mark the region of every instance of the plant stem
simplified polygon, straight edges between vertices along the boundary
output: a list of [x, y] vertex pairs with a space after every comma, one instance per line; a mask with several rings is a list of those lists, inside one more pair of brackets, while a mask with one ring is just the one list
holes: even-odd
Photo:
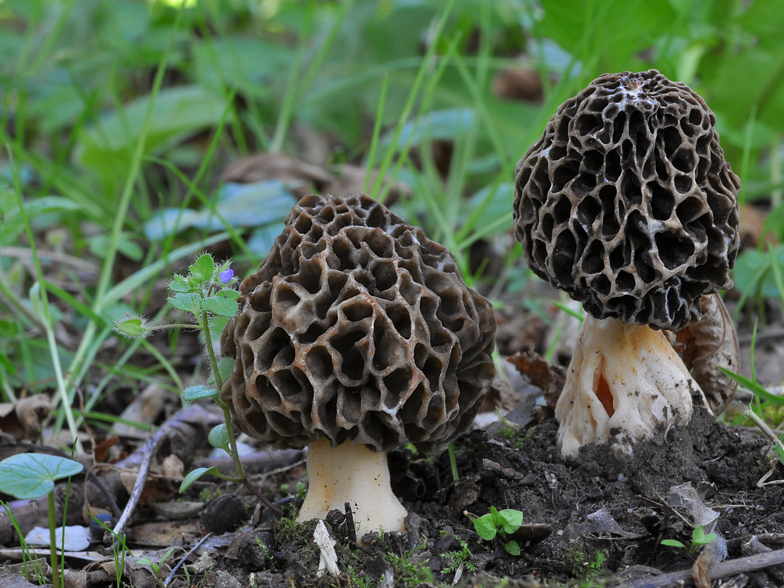
[[447, 447], [450, 463], [453, 480], [454, 484], [457, 484], [459, 480], [459, 476], [456, 462], [456, 458], [454, 446], [453, 442], [450, 442]]
[[55, 521], [55, 506], [54, 491], [52, 490], [48, 495], [49, 526], [50, 534], [50, 563], [52, 571], [53, 588], [61, 588], [56, 542]]
[[163, 325], [151, 326], [146, 327], [146, 330], [150, 331], [159, 330], [178, 328], [185, 328], [201, 330], [203, 328], [199, 325], [195, 324], [182, 323], [184, 324], [178, 324], [167, 324]]
[[[272, 503], [259, 491], [249, 482], [242, 466], [237, 447], [236, 438], [233, 429], [231, 414], [229, 407], [216, 396], [216, 401], [223, 411], [231, 450], [231, 455], [237, 476], [245, 487], [261, 500], [263, 504], [277, 514], [282, 515], [282, 511]], [[223, 382], [219, 372], [219, 369], [212, 342], [207, 313], [202, 310], [199, 322], [205, 337], [205, 341], [213, 371], [215, 380], [219, 393], [223, 386]]]

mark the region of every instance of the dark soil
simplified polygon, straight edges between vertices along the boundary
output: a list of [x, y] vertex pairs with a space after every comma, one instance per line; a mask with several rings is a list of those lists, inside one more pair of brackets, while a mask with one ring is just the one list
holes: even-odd
[[[783, 487], [775, 484], [757, 488], [757, 482], [769, 470], [768, 443], [755, 430], [726, 426], [698, 407], [688, 426], [674, 427], [659, 438], [636, 445], [632, 458], [617, 458], [609, 444], [585, 447], [577, 460], [561, 458], [555, 442], [557, 424], [553, 419], [520, 431], [504, 426], [493, 438], [484, 431], [474, 431], [456, 442], [459, 483], [453, 484], [447, 451], [434, 460], [414, 457], [407, 451], [390, 454], [395, 490], [410, 511], [406, 534], [365, 535], [361, 548], [351, 542], [343, 515], [334, 510], [327, 527], [338, 541], [339, 578], [318, 577], [319, 550], [312, 541], [314, 524], [297, 525], [288, 520], [267, 522], [237, 541], [224, 561], [227, 570], [245, 586], [252, 571], [259, 586], [377, 586], [386, 578], [385, 586], [416, 586], [423, 582], [451, 585], [460, 562], [465, 561], [462, 576], [467, 585], [495, 586], [501, 577], [524, 580], [515, 586], [574, 582], [575, 586], [623, 584], [653, 568], [666, 572], [691, 568], [692, 561], [684, 550], [660, 545], [661, 539], [677, 539], [689, 546], [692, 529], [687, 511], [667, 505], [671, 487], [690, 482], [708, 507], [721, 514], [716, 528], [726, 541], [729, 559], [750, 553], [743, 545], [753, 534], [775, 550], [784, 539]], [[483, 541], [474, 530], [469, 516], [487, 514], [491, 507], [523, 511], [524, 527], [516, 536], [523, 552], [517, 557], [506, 553], [503, 540]], [[734, 585], [780, 586], [779, 573], [770, 571], [749, 573]], [[766, 482], [783, 478], [781, 465]]]

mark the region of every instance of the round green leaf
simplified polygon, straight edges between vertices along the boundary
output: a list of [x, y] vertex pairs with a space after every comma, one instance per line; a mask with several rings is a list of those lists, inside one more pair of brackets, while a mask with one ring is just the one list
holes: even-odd
[[523, 514], [521, 511], [513, 509], [505, 509], [498, 513], [502, 520], [502, 527], [505, 533], [510, 534], [518, 530], [522, 524], [523, 518]]
[[14, 455], [0, 462], [0, 492], [12, 495], [19, 499], [37, 499], [46, 496], [54, 487], [54, 481], [78, 474], [83, 470], [82, 464], [66, 458], [43, 454], [26, 453]]
[[505, 546], [505, 550], [509, 553], [514, 556], [518, 556], [521, 552], [519, 544], [514, 540], [508, 542]]
[[198, 315], [200, 311], [200, 302], [201, 298], [198, 293], [176, 293], [175, 295], [168, 298], [169, 303], [176, 309], [196, 315]]
[[202, 254], [189, 268], [191, 276], [201, 283], [203, 283], [211, 278], [215, 270], [215, 266], [213, 258], [208, 254]]
[[223, 449], [229, 452], [229, 445], [230, 443], [226, 424], [220, 424], [213, 428], [209, 433], [208, 440], [213, 447]]
[[240, 298], [240, 292], [229, 288], [227, 288], [217, 292], [217, 295], [226, 298], [233, 300], [236, 300]]
[[173, 292], [178, 293], [188, 293], [193, 291], [193, 289], [187, 278], [181, 275], [175, 274], [172, 280], [169, 285], [169, 289]]
[[218, 474], [217, 467], [213, 466], [209, 468], [198, 468], [192, 471], [184, 478], [179, 490], [180, 493], [184, 492], [187, 488], [204, 475], [209, 473], [212, 474]]
[[237, 301], [223, 296], [215, 295], [201, 299], [201, 308], [206, 311], [224, 317], [232, 317], [236, 315], [238, 311], [238, 305]]
[[496, 535], [497, 531], [493, 514], [491, 513], [474, 519], [473, 522], [476, 532], [485, 540], [492, 540]]

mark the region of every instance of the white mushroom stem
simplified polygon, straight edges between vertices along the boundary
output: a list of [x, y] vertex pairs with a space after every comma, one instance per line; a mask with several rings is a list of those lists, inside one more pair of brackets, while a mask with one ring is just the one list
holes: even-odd
[[308, 446], [307, 468], [309, 481], [308, 493], [298, 516], [298, 521], [307, 521], [315, 518], [324, 519], [329, 511], [335, 509], [342, 511], [346, 502], [350, 503], [355, 523], [359, 526], [358, 535], [382, 529], [387, 532], [404, 532], [403, 525], [407, 512], [392, 491], [386, 453], [373, 451], [361, 444], [344, 443], [336, 448], [331, 447], [327, 439], [319, 439]]
[[600, 443], [612, 438], [617, 442], [614, 449], [622, 454], [632, 454], [632, 443], [648, 438], [678, 422], [688, 422], [692, 414], [692, 395], [702, 396], [701, 390], [662, 332], [643, 326], [630, 325], [616, 319], [598, 320], [586, 315], [579, 335], [563, 391], [556, 406], [556, 417], [559, 422], [558, 443], [563, 456], [576, 456], [580, 447], [588, 443]]

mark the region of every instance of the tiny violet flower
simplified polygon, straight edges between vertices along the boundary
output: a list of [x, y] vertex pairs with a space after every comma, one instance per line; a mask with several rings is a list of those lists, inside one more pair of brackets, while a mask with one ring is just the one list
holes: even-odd
[[224, 284], [228, 284], [234, 277], [234, 272], [231, 268], [227, 268], [227, 269], [219, 273], [218, 278], [220, 282]]

